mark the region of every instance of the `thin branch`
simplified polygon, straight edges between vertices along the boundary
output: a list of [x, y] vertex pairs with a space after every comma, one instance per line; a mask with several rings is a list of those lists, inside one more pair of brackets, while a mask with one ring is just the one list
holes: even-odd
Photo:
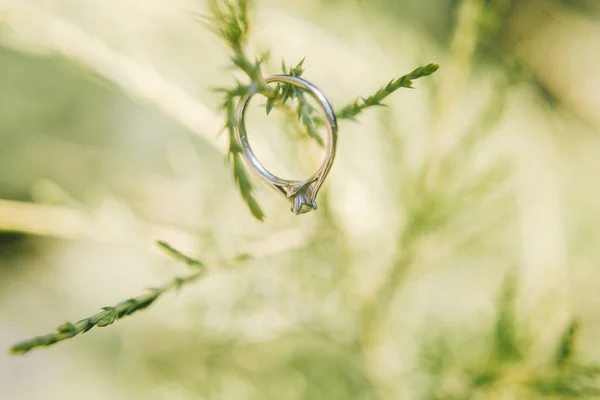
[[401, 88], [412, 88], [413, 80], [430, 75], [439, 69], [439, 64], [430, 63], [429, 65], [422, 66], [403, 76], [395, 80], [390, 81], [387, 85], [379, 90], [373, 95], [366, 98], [359, 98], [352, 103], [344, 107], [337, 112], [338, 119], [353, 119], [368, 108], [383, 105], [382, 101], [397, 90]]
[[254, 217], [260, 221], [264, 221], [265, 215], [253, 194], [254, 188], [250, 180], [247, 170], [242, 161], [242, 148], [238, 143], [235, 136], [235, 132], [237, 121], [235, 114], [234, 95], [227, 94], [224, 106], [226, 111], [227, 120], [226, 121], [226, 127], [229, 139], [229, 144], [228, 155], [233, 167], [233, 176], [242, 197]]
[[185, 285], [196, 281], [204, 274], [204, 270], [184, 277], [178, 277], [169, 283], [161, 287], [151, 289], [146, 293], [137, 297], [131, 298], [121, 302], [114, 306], [107, 306], [102, 308], [102, 311], [90, 317], [81, 320], [75, 323], [67, 322], [57, 327], [55, 333], [39, 336], [19, 342], [11, 347], [10, 352], [14, 355], [19, 355], [27, 353], [36, 348], [49, 346], [64, 340], [70, 339], [95, 327], [106, 327], [121, 319], [134, 313], [145, 309], [155, 302], [159, 297], [170, 291], [180, 288]]
[[251, 83], [246, 86], [239, 82], [233, 88], [222, 88], [217, 90], [223, 93], [225, 98], [222, 105], [226, 118], [225, 129], [228, 133], [229, 144], [228, 157], [233, 166], [233, 176], [242, 197], [254, 217], [260, 221], [264, 221], [264, 213], [253, 194], [253, 187], [245, 167], [242, 162], [241, 157], [242, 150], [235, 138], [235, 129], [237, 129], [237, 118], [235, 114], [235, 101], [248, 93], [261, 93], [269, 98], [273, 96], [274, 91], [265, 81], [261, 70], [262, 59], [252, 61], [245, 50], [248, 40], [250, 28], [249, 10], [250, 0], [210, 0], [208, 4], [209, 16], [205, 17], [209, 27], [214, 33], [223, 38], [232, 51], [231, 59], [233, 64], [247, 75]]
[[175, 260], [182, 262], [190, 267], [199, 268], [205, 268], [205, 265], [199, 260], [186, 255], [181, 252], [173, 247], [169, 243], [162, 241], [157, 241], [157, 245], [166, 253]]
[[106, 327], [125, 317], [146, 309], [151, 305], [161, 296], [173, 290], [178, 290], [185, 285], [191, 284], [201, 278], [207, 270], [201, 261], [185, 255], [165, 242], [157, 242], [160, 247], [176, 260], [184, 263], [195, 268], [200, 268], [199, 272], [183, 277], [177, 277], [170, 282], [160, 287], [151, 289], [143, 295], [125, 300], [114, 306], [106, 306], [102, 308], [103, 311], [74, 323], [67, 322], [58, 326], [55, 333], [39, 336], [19, 342], [11, 347], [10, 352], [14, 355], [23, 355], [36, 348], [49, 346], [64, 340], [70, 339], [80, 334], [87, 332], [95, 327]]

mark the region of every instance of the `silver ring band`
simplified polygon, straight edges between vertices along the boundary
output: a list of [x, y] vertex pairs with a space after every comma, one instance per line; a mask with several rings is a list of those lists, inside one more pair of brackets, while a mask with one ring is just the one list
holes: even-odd
[[256, 93], [250, 93], [242, 97], [238, 105], [237, 112], [238, 122], [236, 132], [237, 139], [242, 147], [245, 159], [255, 172], [259, 174], [265, 181], [290, 200], [292, 213], [303, 214], [317, 209], [316, 196], [331, 168], [335, 158], [337, 142], [337, 122], [334, 110], [323, 93], [315, 86], [302, 78], [286, 75], [276, 75], [266, 79], [266, 83], [280, 82], [287, 83], [306, 90], [320, 105], [324, 112], [328, 129], [328, 137], [325, 160], [317, 172], [306, 180], [298, 181], [292, 181], [280, 178], [268, 172], [258, 160], [249, 145], [245, 123], [245, 113], [250, 100]]

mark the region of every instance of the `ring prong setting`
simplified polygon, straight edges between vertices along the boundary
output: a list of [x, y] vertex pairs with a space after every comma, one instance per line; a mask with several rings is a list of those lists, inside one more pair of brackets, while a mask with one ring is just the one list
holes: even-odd
[[313, 199], [313, 194], [312, 185], [309, 185], [299, 190], [293, 195], [290, 197], [291, 209], [292, 212], [297, 215], [309, 213], [311, 211], [317, 210], [317, 203]]

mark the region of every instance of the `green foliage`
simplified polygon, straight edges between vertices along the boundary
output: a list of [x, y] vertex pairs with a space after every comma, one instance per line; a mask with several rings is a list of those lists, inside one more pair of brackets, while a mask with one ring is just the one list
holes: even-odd
[[564, 333], [562, 337], [555, 356], [555, 362], [557, 366], [561, 366], [567, 363], [571, 359], [573, 352], [574, 343], [577, 333], [579, 329], [579, 325], [577, 321], [573, 320]]
[[[574, 321], [567, 327], [556, 349], [556, 357], [548, 363], [540, 367], [531, 367], [529, 361], [529, 349], [516, 333], [516, 279], [511, 275], [504, 281], [498, 302], [498, 314], [494, 325], [492, 346], [483, 346], [491, 351], [490, 357], [472, 357], [468, 349], [488, 335], [483, 334], [479, 337], [470, 338], [466, 347], [458, 347], [449, 340], [450, 336], [446, 333], [425, 345], [421, 353], [422, 365], [430, 380], [427, 399], [472, 398], [478, 395], [482, 398], [493, 398], [500, 393], [507, 390], [518, 398], [558, 398], [562, 399], [593, 398], [600, 396], [600, 367], [591, 365], [580, 365], [574, 361], [573, 346], [577, 331], [578, 324]], [[456, 383], [453, 391], [444, 390], [440, 384], [449, 374], [462, 377], [462, 381]]]
[[[226, 120], [224, 128], [228, 132], [229, 146], [229, 159], [232, 163], [234, 178], [242, 197], [254, 217], [261, 222], [265, 216], [253, 193], [253, 186], [242, 160], [242, 150], [237, 143], [235, 136], [237, 125], [235, 104], [242, 97], [248, 94], [262, 94], [267, 98], [266, 107], [267, 115], [275, 106], [284, 107], [289, 99], [297, 99], [296, 115], [310, 138], [323, 147], [324, 143], [317, 130], [318, 126], [324, 123], [300, 89], [288, 84], [279, 84], [274, 88], [266, 84], [262, 69], [266, 56], [253, 60], [249, 57], [245, 47], [248, 43], [250, 31], [249, 0], [210, 0], [208, 6], [210, 14], [206, 19], [212, 31], [222, 38], [232, 51], [231, 62], [246, 75], [250, 83], [245, 85], [237, 80], [235, 86], [217, 89], [224, 97], [221, 107], [224, 112]], [[378, 105], [382, 105], [381, 101], [401, 87], [412, 88], [412, 80], [431, 75], [440, 67], [436, 64], [430, 64], [419, 68], [396, 80], [392, 80], [387, 86], [366, 99], [357, 100], [339, 112], [338, 118], [353, 119], [367, 108]], [[300, 77], [304, 71], [304, 58], [298, 65], [288, 70], [284, 62], [282, 66], [283, 73]]]
[[531, 390], [544, 397], [550, 397], [564, 399], [587, 399], [600, 397], [600, 368], [593, 366], [564, 366], [564, 367], [552, 369], [540, 373], [528, 383]]
[[477, 35], [478, 40], [476, 52], [476, 57], [486, 57], [493, 58], [502, 63], [512, 62], [515, 57], [512, 51], [504, 46], [498, 46], [499, 38], [505, 31], [506, 27], [505, 20], [509, 11], [518, 2], [514, 0], [485, 0], [483, 7], [477, 26], [478, 30]]
[[250, 81], [250, 85], [244, 85], [238, 81], [235, 87], [217, 89], [225, 95], [221, 108], [225, 111], [226, 119], [225, 128], [228, 132], [229, 146], [229, 158], [232, 163], [234, 179], [243, 198], [255, 218], [260, 221], [264, 220], [264, 213], [253, 195], [253, 187], [247, 171], [242, 162], [242, 150], [235, 138], [235, 131], [237, 123], [235, 112], [235, 101], [248, 93], [264, 93], [268, 98], [273, 91], [264, 80], [261, 68], [262, 60], [251, 60], [245, 49], [247, 43], [250, 28], [249, 15], [250, 0], [227, 1], [223, 0], [211, 0], [208, 4], [209, 15], [207, 19], [212, 30], [225, 41], [232, 51], [231, 59], [233, 64], [246, 74]]
[[[309, 137], [317, 142], [320, 146], [324, 146], [324, 142], [317, 130], [318, 126], [324, 123], [313, 106], [309, 103], [304, 95], [303, 90], [292, 85], [284, 83], [279, 83], [276, 88], [277, 97], [280, 98], [280, 105], [283, 107], [289, 99], [297, 99], [296, 115], [304, 126]], [[282, 62], [282, 72], [291, 76], [301, 77], [304, 71], [304, 66], [305, 58], [300, 61], [296, 67], [292, 67], [288, 70], [284, 62]], [[267, 104], [267, 114], [269, 113], [273, 103], [272, 97]]]
[[600, 366], [592, 365], [582, 365], [577, 363], [574, 359], [574, 345], [579, 328], [578, 322], [573, 320], [566, 328], [559, 342], [555, 353], [554, 364], [549, 366], [548, 369], [539, 374], [533, 379], [529, 383], [532, 389], [544, 396], [553, 396], [566, 399], [579, 398], [589, 398], [600, 397]]
[[187, 256], [178, 251], [171, 246], [164, 242], [158, 242], [159, 246], [175, 259], [195, 268], [200, 268], [200, 271], [184, 277], [178, 277], [165, 285], [157, 288], [152, 288], [146, 293], [137, 297], [127, 299], [114, 306], [106, 306], [102, 308], [102, 311], [90, 317], [82, 319], [75, 323], [67, 322], [62, 324], [56, 328], [56, 333], [53, 333], [28, 339], [13, 345], [10, 350], [12, 354], [24, 354], [36, 348], [49, 346], [61, 341], [72, 338], [79, 334], [84, 333], [95, 327], [106, 327], [112, 324], [118, 320], [131, 315], [139, 311], [144, 310], [154, 303], [159, 297], [170, 291], [177, 290], [186, 285], [196, 281], [202, 277], [205, 271], [204, 264], [200, 261]]
[[498, 317], [495, 325], [494, 334], [494, 356], [500, 362], [520, 361], [523, 357], [519, 344], [516, 328], [515, 309], [514, 305], [516, 289], [515, 279], [511, 277], [505, 280], [500, 297], [498, 309]]
[[241, 69], [253, 80], [260, 80], [262, 76], [259, 62], [252, 62], [245, 52], [244, 48], [248, 42], [248, 37], [250, 29], [249, 12], [250, 0], [225, 1], [221, 0], [210, 0], [208, 3], [208, 9], [210, 14], [208, 18], [209, 25], [216, 34], [224, 39], [228, 45], [233, 51], [232, 61], [237, 67]]

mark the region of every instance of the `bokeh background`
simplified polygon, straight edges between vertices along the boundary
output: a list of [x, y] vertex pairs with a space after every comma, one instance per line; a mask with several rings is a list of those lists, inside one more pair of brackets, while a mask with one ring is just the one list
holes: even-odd
[[[279, 73], [282, 58], [289, 66], [306, 57], [304, 77], [318, 85], [338, 108], [429, 61], [441, 64], [440, 71], [389, 97], [386, 107], [366, 112], [357, 122], [341, 122], [337, 162], [319, 197], [319, 211], [298, 217], [290, 213], [286, 201], [257, 180], [255, 193], [268, 214], [264, 224], [253, 219], [237, 191], [225, 155], [226, 135], [218, 136], [223, 120], [214, 88], [231, 85], [238, 73], [230, 68], [227, 46], [198, 18], [208, 11], [201, 0], [1, 0], [0, 5], [0, 348], [0, 399], [347, 399], [594, 398], [597, 377], [589, 367], [582, 375], [564, 365], [600, 365], [600, 191], [600, 3], [594, 0], [302, 0], [254, 0], [251, 47], [256, 54], [269, 50], [265, 73]], [[9, 356], [9, 347], [20, 339], [47, 333], [66, 320], [75, 321], [190, 271], [160, 251], [154, 241], [163, 240], [209, 265], [205, 278], [164, 297], [145, 312], [25, 356]], [[258, 99], [249, 126], [260, 155], [277, 173], [301, 176], [319, 163], [320, 152], [304, 138], [288, 131], [279, 114], [263, 116]]]

